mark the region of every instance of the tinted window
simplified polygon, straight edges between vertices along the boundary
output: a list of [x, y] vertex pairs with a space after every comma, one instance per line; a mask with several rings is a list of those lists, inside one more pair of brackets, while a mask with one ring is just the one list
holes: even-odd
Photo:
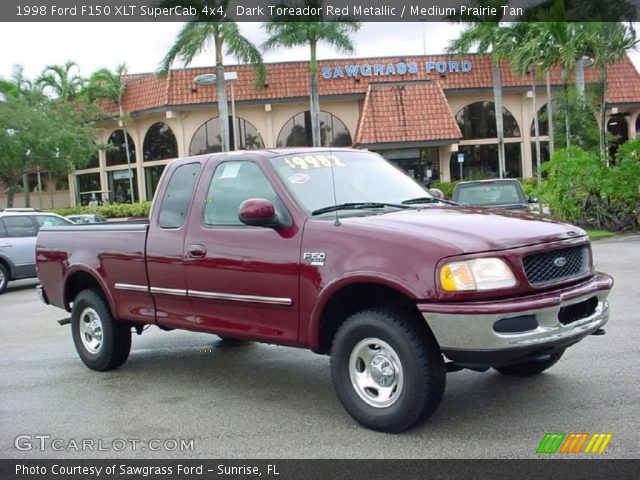
[[161, 228], [179, 228], [184, 224], [190, 202], [197, 180], [200, 169], [200, 163], [193, 163], [180, 166], [176, 169], [171, 178], [163, 197], [159, 219]]
[[0, 238], [6, 237], [7, 235], [6, 229], [2, 220], [1, 218], [0, 221]]
[[35, 224], [29, 216], [8, 216], [3, 219], [7, 231], [8, 237], [32, 237], [37, 235], [37, 230]]
[[523, 199], [520, 196], [519, 191], [516, 185], [511, 183], [507, 184], [490, 183], [484, 184], [461, 186], [457, 201], [464, 204], [481, 205], [496, 205], [524, 203]]
[[241, 202], [251, 198], [264, 198], [275, 204], [276, 210], [282, 210], [282, 206], [278, 209], [277, 197], [270, 183], [258, 166], [251, 162], [240, 161], [236, 162], [225, 162], [217, 167], [209, 188], [204, 211], [204, 223], [208, 225], [243, 225], [237, 216]]

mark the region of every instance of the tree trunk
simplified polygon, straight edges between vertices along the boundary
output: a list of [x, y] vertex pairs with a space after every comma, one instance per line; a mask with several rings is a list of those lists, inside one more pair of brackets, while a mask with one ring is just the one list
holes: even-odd
[[575, 61], [575, 78], [576, 88], [577, 94], [580, 99], [583, 99], [585, 95], [585, 85], [584, 68], [584, 64], [581, 56]]
[[226, 92], [226, 87], [224, 77], [224, 70], [222, 49], [223, 45], [223, 39], [217, 34], [215, 38], [216, 56], [216, 81], [218, 101], [219, 121], [219, 126], [222, 151], [225, 152], [230, 150], [229, 131], [229, 117]]
[[606, 133], [607, 132], [606, 117], [606, 102], [607, 80], [607, 71], [606, 65], [600, 67], [600, 79], [602, 92], [600, 102], [600, 113], [599, 138], [601, 159], [604, 160], [606, 166], [610, 167], [610, 159], [608, 153]]
[[499, 178], [504, 178], [506, 168], [505, 159], [504, 132], [503, 119], [503, 107], [501, 83], [501, 75], [499, 62], [492, 59], [492, 72], [493, 88], [496, 123], [498, 143], [498, 156]]
[[[537, 182], [537, 189], [540, 190], [542, 178], [541, 173], [541, 154], [539, 134], [539, 124], [537, 112], [537, 100], [535, 76], [535, 70], [532, 70], [532, 90], [533, 96], [532, 96], [534, 116], [534, 124], [535, 146], [537, 176], [536, 174]], [[538, 200], [539, 214], [543, 214], [541, 197], [538, 194], [539, 202]]]
[[30, 200], [30, 191], [29, 184], [28, 173], [22, 173], [23, 192], [25, 204], [26, 209], [31, 207]]
[[317, 147], [321, 146], [320, 123], [319, 116], [320, 112], [318, 87], [317, 80], [317, 44], [315, 40], [311, 40], [310, 43], [311, 52], [310, 73], [310, 110], [312, 133], [312, 146]]
[[14, 185], [8, 188], [7, 193], [7, 208], [13, 208], [14, 206], [14, 201], [16, 189], [15, 183]]
[[553, 109], [551, 92], [550, 73], [549, 68], [546, 73], [546, 84], [547, 106], [548, 127], [549, 143], [549, 154], [551, 158], [554, 154], [555, 144], [554, 140], [553, 119]]

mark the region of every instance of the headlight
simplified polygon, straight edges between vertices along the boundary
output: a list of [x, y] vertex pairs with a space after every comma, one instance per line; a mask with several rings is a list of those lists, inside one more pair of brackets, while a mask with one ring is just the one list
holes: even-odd
[[442, 288], [446, 291], [454, 292], [465, 291], [481, 291], [512, 287], [517, 283], [514, 275], [506, 263], [502, 260], [498, 258], [481, 258], [477, 259], [452, 262], [444, 265], [440, 271], [440, 281]]

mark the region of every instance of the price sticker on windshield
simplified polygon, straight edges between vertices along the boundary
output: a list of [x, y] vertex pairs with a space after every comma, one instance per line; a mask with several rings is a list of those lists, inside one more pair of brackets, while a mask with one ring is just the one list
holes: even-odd
[[308, 155], [304, 155], [284, 158], [285, 163], [292, 169], [303, 170], [337, 167], [346, 167], [345, 163], [338, 157], [332, 154], [310, 154]]

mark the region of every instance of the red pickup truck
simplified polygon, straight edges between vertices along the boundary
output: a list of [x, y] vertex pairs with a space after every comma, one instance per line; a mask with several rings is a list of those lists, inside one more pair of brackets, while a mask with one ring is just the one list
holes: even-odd
[[600, 334], [609, 317], [608, 295], [614, 279], [593, 269], [590, 244], [582, 229], [528, 214], [459, 207], [436, 198], [377, 154], [351, 149], [296, 149], [222, 153], [175, 160], [167, 166], [155, 197], [148, 224], [114, 224], [41, 228], [37, 242], [37, 265], [43, 301], [71, 312], [72, 337], [81, 360], [91, 369], [102, 371], [121, 367], [130, 353], [132, 329], [140, 333], [145, 325], [212, 333], [224, 337], [296, 346], [331, 355], [331, 375], [338, 397], [354, 419], [370, 429], [400, 433], [433, 414], [443, 396], [446, 372], [467, 368], [482, 371], [492, 367], [507, 375], [534, 375], [557, 363], [566, 348], [591, 334]]

